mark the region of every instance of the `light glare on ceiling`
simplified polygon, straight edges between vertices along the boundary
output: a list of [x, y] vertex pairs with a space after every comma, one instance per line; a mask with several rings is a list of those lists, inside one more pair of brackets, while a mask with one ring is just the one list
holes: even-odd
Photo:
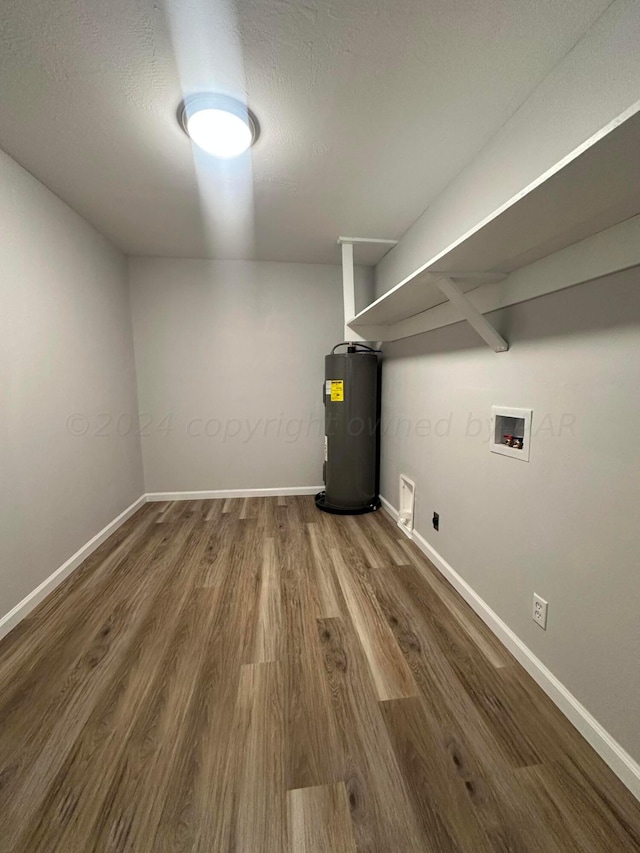
[[246, 151], [256, 141], [258, 134], [258, 127], [256, 119], [244, 104], [229, 97], [218, 95], [198, 95], [184, 102], [180, 114], [180, 120], [183, 128], [193, 142], [205, 151], [215, 157], [227, 159], [238, 156]]

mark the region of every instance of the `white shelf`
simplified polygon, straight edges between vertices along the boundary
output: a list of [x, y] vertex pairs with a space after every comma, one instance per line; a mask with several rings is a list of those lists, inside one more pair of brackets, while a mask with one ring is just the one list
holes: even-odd
[[435, 282], [444, 275], [454, 279], [462, 291], [469, 292], [490, 281], [497, 281], [524, 267], [626, 220], [640, 213], [640, 102], [616, 119], [442, 252], [432, 258], [397, 285], [355, 316], [348, 324], [361, 332], [369, 328], [381, 335], [387, 330], [387, 336], [375, 339], [390, 340], [406, 336], [406, 329], [418, 325], [402, 323], [448, 301]]

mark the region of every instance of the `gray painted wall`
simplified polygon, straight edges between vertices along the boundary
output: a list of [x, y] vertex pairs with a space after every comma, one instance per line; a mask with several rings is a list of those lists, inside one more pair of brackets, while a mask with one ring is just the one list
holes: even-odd
[[[382, 494], [396, 507], [400, 472], [416, 480], [416, 528], [632, 755], [640, 759], [640, 671], [637, 658], [640, 651], [638, 533], [640, 526], [640, 453], [636, 425], [640, 418], [640, 273], [636, 270], [544, 297], [489, 315], [512, 344], [509, 353], [496, 355], [481, 342], [467, 324], [462, 323], [384, 346], [383, 393]], [[530, 463], [489, 453], [487, 421], [493, 404], [534, 409]], [[534, 591], [549, 601], [548, 631], [542, 632], [530, 619]], [[440, 512], [440, 532], [432, 530], [432, 511]]]
[[322, 393], [324, 355], [343, 337], [341, 271], [339, 266], [256, 262], [167, 259], [131, 259], [130, 276], [146, 490], [152, 492], [316, 486], [322, 483], [324, 416]]
[[135, 373], [125, 259], [102, 236], [6, 155], [0, 152], [0, 406], [2, 413], [0, 452], [1, 488], [0, 499], [0, 617], [10, 610], [82, 546], [143, 493], [140, 445], [135, 429], [127, 428], [128, 418], [137, 412]]

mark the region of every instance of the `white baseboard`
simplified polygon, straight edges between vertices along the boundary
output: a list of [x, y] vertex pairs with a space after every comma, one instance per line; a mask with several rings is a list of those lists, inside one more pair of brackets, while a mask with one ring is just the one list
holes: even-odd
[[169, 501], [192, 500], [237, 498], [279, 496], [313, 495], [323, 490], [324, 486], [302, 486], [298, 487], [269, 488], [255, 489], [240, 489], [205, 491], [163, 492], [147, 493], [146, 497], [147, 501]]
[[146, 496], [142, 495], [86, 543], [62, 565], [49, 576], [37, 587], [0, 619], [0, 639], [11, 630], [67, 577], [97, 548], [146, 502]]
[[[640, 766], [606, 730], [565, 686], [434, 548], [414, 528], [413, 541], [474, 610], [583, 736], [636, 798], [640, 799]], [[398, 511], [381, 495], [381, 501], [385, 510], [397, 521]]]

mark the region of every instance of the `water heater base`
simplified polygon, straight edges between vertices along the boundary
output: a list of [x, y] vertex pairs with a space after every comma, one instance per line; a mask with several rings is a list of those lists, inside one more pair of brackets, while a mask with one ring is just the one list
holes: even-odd
[[381, 507], [381, 503], [378, 497], [371, 503], [362, 507], [354, 508], [346, 508], [334, 506], [326, 502], [326, 494], [323, 490], [315, 496], [315, 501], [317, 508], [324, 512], [332, 514], [347, 515], [354, 515], [363, 514], [375, 511]]

